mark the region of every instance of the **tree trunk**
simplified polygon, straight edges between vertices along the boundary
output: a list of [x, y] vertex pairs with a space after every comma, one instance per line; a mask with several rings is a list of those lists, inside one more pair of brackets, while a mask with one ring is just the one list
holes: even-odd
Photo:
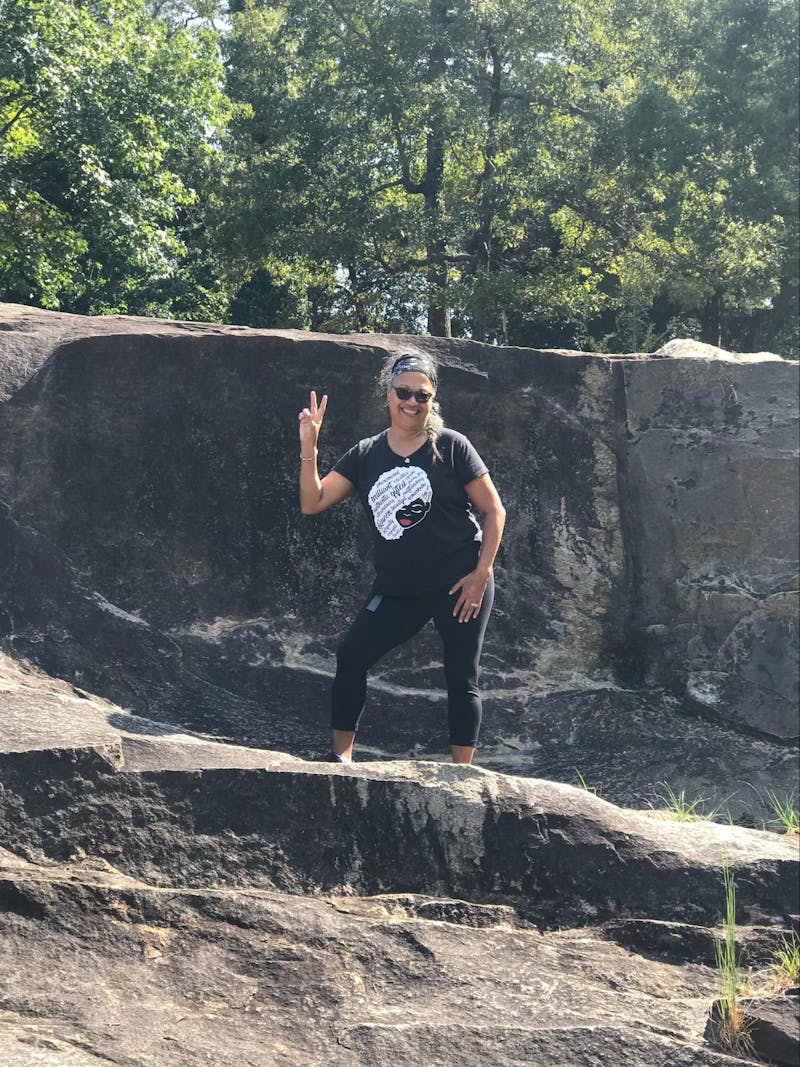
[[369, 315], [364, 307], [358, 278], [356, 269], [351, 265], [347, 265], [346, 269], [348, 274], [356, 320], [357, 327], [360, 332], [367, 332], [370, 326]]
[[716, 290], [705, 303], [701, 317], [701, 341], [721, 348], [722, 312], [722, 294], [720, 290]]
[[[442, 204], [444, 180], [445, 134], [444, 106], [441, 98], [434, 92], [433, 101], [429, 115], [429, 130], [426, 143], [426, 171], [424, 184], [428, 300], [427, 330], [432, 336], [451, 337], [450, 310], [448, 304], [448, 268], [446, 258], [446, 243], [442, 230]], [[434, 87], [446, 74], [446, 53], [445, 38], [447, 15], [447, 0], [431, 0], [430, 14], [431, 32], [431, 45], [428, 66], [430, 84]]]
[[447, 264], [441, 258], [444, 253], [443, 242], [428, 243], [427, 253], [429, 262], [426, 274], [428, 289], [427, 329], [432, 336], [451, 337], [451, 316], [450, 309], [447, 305], [448, 271]]
[[[502, 65], [493, 34], [489, 32], [487, 36], [487, 52], [490, 62], [490, 90], [488, 116], [487, 137], [483, 152], [484, 166], [480, 181], [479, 230], [477, 236], [477, 277], [488, 277], [492, 269], [493, 237], [493, 226], [495, 210], [495, 201], [493, 181], [496, 170], [497, 138], [497, 125], [502, 104], [501, 88], [502, 80]], [[472, 310], [472, 335], [475, 340], [482, 341], [486, 339], [489, 315], [486, 297], [478, 289]]]

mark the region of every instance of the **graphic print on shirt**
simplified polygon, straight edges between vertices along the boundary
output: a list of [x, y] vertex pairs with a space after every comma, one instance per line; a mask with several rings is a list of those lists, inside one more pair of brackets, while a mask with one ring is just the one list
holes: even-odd
[[368, 497], [377, 530], [385, 540], [397, 540], [408, 530], [423, 520], [430, 510], [433, 493], [431, 484], [425, 471], [415, 466], [392, 468], [382, 474], [371, 488]]

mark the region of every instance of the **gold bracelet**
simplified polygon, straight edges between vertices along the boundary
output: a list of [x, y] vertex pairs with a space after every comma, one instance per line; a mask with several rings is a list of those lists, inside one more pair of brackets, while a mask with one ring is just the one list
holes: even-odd
[[308, 462], [312, 461], [317, 458], [318, 454], [318, 450], [319, 449], [315, 448], [312, 456], [308, 457], [303, 457], [305, 456], [300, 455], [301, 462]]

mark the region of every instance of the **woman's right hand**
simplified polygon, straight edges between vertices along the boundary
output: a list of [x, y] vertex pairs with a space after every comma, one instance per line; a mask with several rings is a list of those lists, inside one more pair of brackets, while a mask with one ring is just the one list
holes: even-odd
[[317, 404], [316, 392], [312, 390], [310, 394], [309, 406], [299, 413], [299, 432], [301, 447], [301, 453], [310, 454], [316, 447], [328, 400], [328, 395], [323, 395], [321, 402]]

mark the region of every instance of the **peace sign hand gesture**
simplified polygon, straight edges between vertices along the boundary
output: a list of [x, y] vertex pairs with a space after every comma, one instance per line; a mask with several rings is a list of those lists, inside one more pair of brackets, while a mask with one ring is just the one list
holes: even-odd
[[309, 406], [303, 409], [299, 414], [299, 433], [301, 445], [301, 453], [311, 451], [317, 447], [317, 442], [327, 406], [328, 396], [323, 394], [321, 402], [317, 404], [316, 392], [312, 390], [310, 394]]

